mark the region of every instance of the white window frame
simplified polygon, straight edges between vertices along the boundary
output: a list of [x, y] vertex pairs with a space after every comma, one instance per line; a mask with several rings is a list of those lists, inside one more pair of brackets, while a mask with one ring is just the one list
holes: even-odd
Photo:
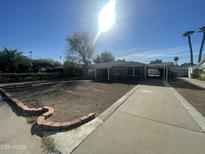
[[89, 75], [90, 74], [95, 72], [95, 69], [91, 68], [89, 68], [88, 71]]
[[[135, 67], [139, 67], [140, 69], [140, 66], [126, 66], [126, 76], [141, 76], [139, 75], [135, 75]], [[132, 75], [128, 75], [128, 67], [132, 67]]]
[[120, 68], [116, 67], [111, 68], [113, 69], [113, 75], [120, 75], [119, 70], [119, 69]]

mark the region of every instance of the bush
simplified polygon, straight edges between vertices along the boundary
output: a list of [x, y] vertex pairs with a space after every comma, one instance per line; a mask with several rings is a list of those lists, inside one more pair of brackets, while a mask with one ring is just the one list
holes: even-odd
[[83, 73], [83, 67], [80, 65], [75, 63], [69, 62], [65, 62], [64, 67], [64, 73], [66, 77], [81, 77]]
[[63, 77], [63, 74], [59, 73], [0, 73], [0, 83], [17, 82], [33, 81], [36, 80], [49, 80], [58, 79]]

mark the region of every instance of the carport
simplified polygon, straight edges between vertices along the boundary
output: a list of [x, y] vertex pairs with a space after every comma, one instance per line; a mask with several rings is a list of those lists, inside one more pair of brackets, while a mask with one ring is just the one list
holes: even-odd
[[148, 64], [146, 68], [146, 74], [147, 76], [145, 77], [149, 78], [162, 79], [164, 81], [168, 81], [168, 69], [169, 69], [167, 65], [165, 64]]

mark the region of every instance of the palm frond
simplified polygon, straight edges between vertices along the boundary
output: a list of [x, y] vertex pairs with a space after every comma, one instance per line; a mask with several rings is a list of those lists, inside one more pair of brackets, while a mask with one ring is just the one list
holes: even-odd
[[185, 34], [184, 32], [182, 36], [185, 37], [189, 36], [193, 34], [194, 34], [195, 31], [189, 30], [191, 31], [186, 31]]
[[205, 26], [201, 26], [203, 27], [200, 27], [198, 32], [205, 32]]

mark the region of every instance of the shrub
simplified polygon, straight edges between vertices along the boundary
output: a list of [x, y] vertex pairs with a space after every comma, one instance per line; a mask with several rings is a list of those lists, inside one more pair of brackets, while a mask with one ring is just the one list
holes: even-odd
[[59, 73], [0, 73], [0, 81], [1, 83], [16, 82], [35, 81], [33, 80], [49, 80], [58, 79], [63, 77], [63, 74]]
[[64, 65], [64, 73], [66, 77], [81, 77], [83, 73], [83, 67], [81, 65], [71, 62], [65, 62]]

